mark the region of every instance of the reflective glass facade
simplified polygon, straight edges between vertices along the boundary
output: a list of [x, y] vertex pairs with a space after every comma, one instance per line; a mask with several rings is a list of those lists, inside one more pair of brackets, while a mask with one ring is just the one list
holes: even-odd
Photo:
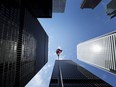
[[99, 78], [88, 71], [82, 67], [70, 60], [60, 60], [58, 64], [58, 59], [55, 63], [55, 64], [52, 75], [51, 80], [49, 87], [111, 87], [111, 86]]
[[114, 33], [111, 33], [95, 38], [84, 42], [77, 45], [77, 57], [78, 59], [83, 61], [85, 62], [101, 68], [112, 72], [115, 73], [116, 73], [116, 32], [112, 32]]
[[24, 87], [34, 76], [47, 62], [48, 60], [48, 36], [41, 25], [37, 19], [38, 18], [33, 17], [33, 16], [27, 8], [23, 7], [23, 5], [17, 1], [17, 3], [14, 1], [13, 0], [11, 4], [9, 0], [9, 3], [4, 1], [0, 3], [0, 87]]
[[17, 52], [17, 48], [19, 28], [19, 16], [20, 10], [18, 8], [6, 7], [5, 5], [1, 4], [0, 5], [0, 87], [13, 87], [14, 83], [15, 83], [16, 69], [16, 62]]

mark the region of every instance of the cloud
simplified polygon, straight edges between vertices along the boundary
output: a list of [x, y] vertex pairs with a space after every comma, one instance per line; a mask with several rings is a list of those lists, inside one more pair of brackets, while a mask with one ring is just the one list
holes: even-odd
[[50, 84], [49, 83], [52, 71], [53, 64], [49, 62], [49, 63], [46, 64], [34, 77], [25, 87], [46, 87]]
[[61, 55], [59, 58], [59, 60], [64, 60], [66, 57], [66, 55]]
[[109, 23], [111, 19], [107, 19], [104, 23], [104, 24]]
[[48, 64], [43, 70], [44, 71], [43, 74], [47, 74], [49, 70], [52, 66], [52, 64]]
[[53, 36], [50, 36], [49, 39], [49, 43], [48, 41], [49, 45], [50, 46], [53, 44], [51, 43], [53, 39]]
[[103, 7], [106, 7], [106, 3], [102, 1], [101, 4]]
[[[59, 56], [59, 60], [63, 60], [66, 59], [66, 55], [62, 54]], [[58, 55], [57, 57], [56, 53], [52, 54], [56, 57], [53, 58], [58, 59]]]
[[59, 46], [56, 48], [63, 49], [61, 48], [63, 47]]
[[42, 75], [40, 74], [36, 74], [34, 77], [25, 87], [46, 87], [43, 80], [42, 79]]

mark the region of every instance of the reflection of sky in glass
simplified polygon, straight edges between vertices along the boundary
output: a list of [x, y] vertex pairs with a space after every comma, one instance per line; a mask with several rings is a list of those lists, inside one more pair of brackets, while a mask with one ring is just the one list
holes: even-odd
[[[104, 74], [104, 71], [99, 70], [89, 66], [90, 65], [83, 64], [85, 63], [78, 62], [76, 54], [76, 49], [77, 44], [84, 41], [104, 34], [112, 31], [116, 29], [116, 18], [114, 18], [110, 20], [110, 17], [107, 16], [105, 12], [106, 4], [110, 1], [108, 0], [102, 0], [102, 1], [94, 10], [90, 9], [80, 9], [80, 6], [82, 2], [82, 0], [67, 0], [65, 12], [63, 13], [53, 13], [53, 17], [51, 18], [43, 19], [39, 19], [43, 27], [49, 36], [49, 61], [45, 66], [40, 72], [38, 72], [37, 76], [39, 75], [39, 77], [36, 77], [25, 87], [48, 87], [49, 82], [50, 78], [49, 78], [52, 73], [53, 66], [54, 64], [54, 60], [57, 59], [57, 56], [55, 52], [58, 47], [61, 47], [63, 51], [63, 52], [60, 57], [60, 59], [69, 59], [79, 63], [86, 67], [90, 67], [89, 68], [90, 71], [96, 73], [97, 71], [98, 76], [102, 78], [102, 77], [106, 79], [105, 77], [110, 76], [110, 78], [111, 78], [115, 79], [110, 81], [113, 85], [114, 80], [116, 80], [115, 77], [115, 76]], [[44, 68], [48, 66], [49, 65], [52, 67], [45, 69]], [[46, 72], [48, 73], [45, 73]]]

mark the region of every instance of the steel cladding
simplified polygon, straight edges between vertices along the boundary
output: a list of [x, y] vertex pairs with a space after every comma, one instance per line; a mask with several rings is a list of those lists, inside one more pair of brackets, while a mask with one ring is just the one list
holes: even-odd
[[112, 72], [112, 70], [115, 74], [116, 70], [116, 32], [112, 32], [114, 33], [111, 33], [104, 35], [100, 37], [95, 38], [84, 42], [77, 45], [77, 57], [78, 59], [90, 64], [100, 67], [104, 69]]

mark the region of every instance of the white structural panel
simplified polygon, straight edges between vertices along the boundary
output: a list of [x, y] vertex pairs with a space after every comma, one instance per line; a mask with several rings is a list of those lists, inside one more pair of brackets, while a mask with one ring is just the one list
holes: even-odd
[[77, 58], [82, 61], [88, 63], [102, 68], [106, 70], [111, 71], [115, 73], [116, 73], [116, 32], [115, 32], [108, 34], [92, 39], [84, 42], [77, 45]]

